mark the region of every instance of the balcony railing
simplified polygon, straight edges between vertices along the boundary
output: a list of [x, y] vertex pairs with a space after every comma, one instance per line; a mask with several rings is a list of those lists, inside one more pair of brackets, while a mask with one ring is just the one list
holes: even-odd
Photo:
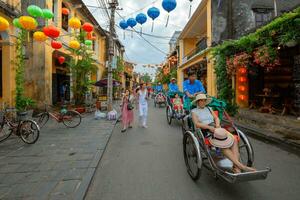
[[207, 40], [208, 39], [204, 38], [198, 42], [195, 49], [194, 49], [189, 53], [185, 56], [184, 61], [187, 61], [194, 56], [200, 52], [206, 49], [207, 47]]

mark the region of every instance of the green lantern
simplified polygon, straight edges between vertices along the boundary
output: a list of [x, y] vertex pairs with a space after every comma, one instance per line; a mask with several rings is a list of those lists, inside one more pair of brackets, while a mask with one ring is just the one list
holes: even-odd
[[42, 10], [43, 12], [43, 18], [48, 19], [50, 19], [54, 17], [54, 15], [52, 11], [48, 9], [44, 9]]
[[21, 29], [22, 29], [22, 27], [19, 21], [19, 18], [15, 18], [13, 21], [13, 25], [18, 28]]
[[94, 43], [90, 40], [85, 40], [85, 45], [90, 46]]
[[41, 17], [43, 16], [43, 12], [41, 8], [35, 5], [31, 5], [27, 7], [27, 11], [31, 16], [36, 17]]

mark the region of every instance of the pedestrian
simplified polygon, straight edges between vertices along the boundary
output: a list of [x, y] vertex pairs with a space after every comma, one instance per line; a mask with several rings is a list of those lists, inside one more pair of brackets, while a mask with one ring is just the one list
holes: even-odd
[[147, 124], [148, 106], [148, 101], [147, 103], [148, 98], [147, 93], [147, 89], [145, 83], [144, 83], [140, 85], [140, 89], [138, 93], [139, 109], [139, 121], [141, 126], [145, 128], [147, 128]]
[[133, 121], [134, 119], [133, 108], [133, 104], [134, 98], [130, 91], [128, 90], [126, 90], [124, 94], [123, 94], [121, 106], [122, 114], [122, 122], [123, 128], [121, 132], [125, 132], [127, 129], [128, 128], [132, 128]]

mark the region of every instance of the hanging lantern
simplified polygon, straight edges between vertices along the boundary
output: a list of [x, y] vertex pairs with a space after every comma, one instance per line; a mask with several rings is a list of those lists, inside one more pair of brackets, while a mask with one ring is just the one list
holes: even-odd
[[33, 34], [33, 37], [36, 41], [41, 42], [43, 42], [47, 40], [47, 36], [43, 33], [45, 32], [37, 31]]
[[27, 7], [27, 11], [29, 14], [30, 15], [36, 18], [37, 17], [41, 17], [43, 16], [43, 12], [41, 8], [35, 5], [31, 5]]
[[136, 17], [137, 24], [138, 22], [141, 26], [141, 29], [140, 34], [142, 34], [142, 26], [145, 22], [146, 24], [147, 18], [147, 16], [145, 14], [141, 13], [139, 13]]
[[81, 23], [79, 19], [75, 17], [72, 17], [69, 21], [69, 23], [68, 23], [71, 28], [76, 29], [80, 29], [81, 27]]
[[43, 10], [43, 18], [46, 19], [52, 19], [54, 16], [53, 12], [51, 10], [47, 9], [43, 9], [42, 12]]
[[[132, 30], [136, 25], [137, 23], [135, 19], [133, 18], [129, 18], [127, 21], [128, 26], [132, 28]], [[131, 36], [133, 36], [133, 29], [132, 32], [130, 33], [132, 33]]]
[[245, 101], [247, 97], [244, 95], [239, 95], [239, 99], [242, 101]]
[[15, 18], [13, 21], [13, 25], [18, 28], [21, 29], [22, 27], [22, 26], [19, 21], [19, 18]]
[[240, 74], [246, 74], [247, 73], [247, 69], [244, 67], [243, 67], [238, 70]]
[[65, 15], [69, 15], [70, 12], [68, 8], [62, 8], [62, 14]]
[[0, 17], [0, 31], [5, 31], [9, 28], [9, 24], [8, 20], [4, 19], [6, 18]]
[[70, 48], [76, 49], [79, 49], [80, 47], [80, 43], [78, 41], [74, 40], [73, 40], [72, 41], [71, 40], [69, 44]]
[[96, 40], [98, 38], [96, 36], [92, 36], [91, 40]]
[[241, 77], [237, 80], [239, 80], [239, 82], [244, 83], [247, 81], [246, 77]]
[[44, 27], [43, 30], [44, 34], [49, 37], [51, 38], [55, 38], [59, 37], [60, 33], [60, 31], [57, 27], [50, 25], [51, 26]]
[[52, 40], [51, 43], [52, 48], [57, 49], [63, 48], [62, 47], [62, 43], [58, 41]]
[[166, 23], [166, 27], [168, 26], [169, 18], [169, 13], [175, 9], [177, 5], [177, 4], [176, 0], [163, 0], [162, 5], [162, 6], [164, 9], [165, 10], [168, 12], [167, 22]]
[[244, 86], [239, 86], [238, 88], [240, 92], [245, 92], [246, 91], [246, 87]]
[[153, 20], [152, 23], [152, 27], [151, 32], [153, 32], [154, 26], [154, 21], [160, 14], [160, 12], [158, 8], [154, 7], [150, 8], [149, 8], [147, 12], [148, 16]]
[[86, 38], [89, 40], [91, 40], [93, 36], [92, 32], [88, 32], [90, 33], [87, 33]]
[[85, 45], [90, 46], [94, 43], [90, 40], [85, 40]]
[[87, 22], [82, 25], [82, 29], [86, 32], [92, 32], [94, 28], [94, 26], [90, 23]]
[[65, 57], [63, 56], [59, 56], [58, 58], [58, 62], [62, 65], [65, 61]]
[[127, 21], [125, 20], [121, 20], [123, 21], [120, 21], [119, 25], [123, 30], [123, 37], [125, 40], [125, 31], [128, 27]]
[[37, 21], [33, 18], [29, 16], [21, 16], [19, 19], [19, 23], [21, 24], [22, 28], [24, 28], [26, 30], [32, 30], [36, 29], [36, 28], [38, 25]]

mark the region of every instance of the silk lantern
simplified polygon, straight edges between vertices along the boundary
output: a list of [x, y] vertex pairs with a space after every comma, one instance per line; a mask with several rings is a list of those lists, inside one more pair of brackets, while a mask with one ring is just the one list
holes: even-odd
[[42, 17], [43, 15], [43, 10], [39, 7], [35, 5], [31, 5], [27, 7], [27, 11], [29, 14], [30, 15], [36, 18], [37, 17]]
[[6, 18], [0, 17], [0, 31], [5, 31], [9, 28], [9, 24], [8, 20], [4, 19]]
[[15, 18], [13, 21], [13, 25], [18, 28], [21, 29], [22, 29], [22, 26], [19, 21], [19, 18]]
[[244, 86], [240, 86], [238, 87], [239, 91], [244, 92], [246, 91], [246, 87]]
[[76, 29], [80, 29], [81, 27], [81, 23], [79, 19], [75, 17], [72, 17], [69, 21], [68, 23], [71, 28]]
[[91, 46], [93, 43], [93, 41], [89, 40], [85, 40], [85, 45], [87, 46]]
[[238, 70], [240, 74], [246, 74], [247, 73], [247, 69], [244, 67], [243, 67]]
[[43, 10], [43, 18], [46, 19], [52, 19], [54, 16], [53, 12], [51, 10], [47, 9], [43, 9], [42, 12]]
[[58, 58], [58, 62], [62, 65], [65, 61], [65, 57], [63, 56], [59, 56]]
[[162, 6], [164, 9], [165, 10], [168, 12], [167, 22], [166, 23], [166, 27], [168, 26], [169, 18], [169, 13], [175, 9], [177, 5], [177, 4], [176, 0], [163, 0], [162, 5]]
[[153, 20], [152, 23], [152, 27], [151, 32], [153, 32], [154, 26], [154, 21], [160, 14], [160, 13], [159, 9], [155, 7], [152, 7], [148, 9], [147, 13], [149, 17]]
[[85, 22], [82, 26], [82, 28], [85, 32], [89, 32], [88, 33], [93, 31], [94, 27], [91, 23], [86, 22], [86, 24]]
[[23, 29], [28, 30], [32, 30], [36, 29], [36, 28], [38, 25], [37, 21], [33, 18], [29, 16], [21, 16], [19, 19], [19, 23], [20, 23]]
[[52, 40], [51, 43], [52, 48], [57, 49], [63, 48], [62, 47], [62, 43], [58, 41]]
[[138, 22], [141, 26], [141, 30], [140, 32], [142, 35], [142, 26], [145, 22], [146, 24], [147, 18], [147, 16], [145, 14], [141, 13], [139, 13], [136, 17], [137, 24]]
[[239, 82], [244, 83], [247, 81], [246, 77], [241, 77], [237, 80], [239, 80]]
[[33, 34], [33, 37], [36, 41], [41, 42], [43, 42], [47, 40], [47, 36], [43, 33], [45, 32], [37, 31]]
[[123, 37], [125, 40], [125, 31], [128, 27], [127, 21], [126, 20], [122, 20], [119, 22], [119, 26], [123, 29]]
[[60, 33], [60, 31], [57, 27], [50, 25], [51, 26], [44, 27], [43, 30], [44, 34], [49, 37], [54, 38], [55, 38], [59, 37]]
[[71, 40], [69, 44], [70, 48], [76, 49], [79, 49], [80, 47], [80, 43], [78, 41], [74, 40], [73, 40], [72, 41]]
[[239, 95], [239, 99], [242, 101], [245, 101], [247, 97], [244, 95]]
[[68, 8], [62, 8], [62, 14], [65, 15], [69, 15], [70, 12]]

